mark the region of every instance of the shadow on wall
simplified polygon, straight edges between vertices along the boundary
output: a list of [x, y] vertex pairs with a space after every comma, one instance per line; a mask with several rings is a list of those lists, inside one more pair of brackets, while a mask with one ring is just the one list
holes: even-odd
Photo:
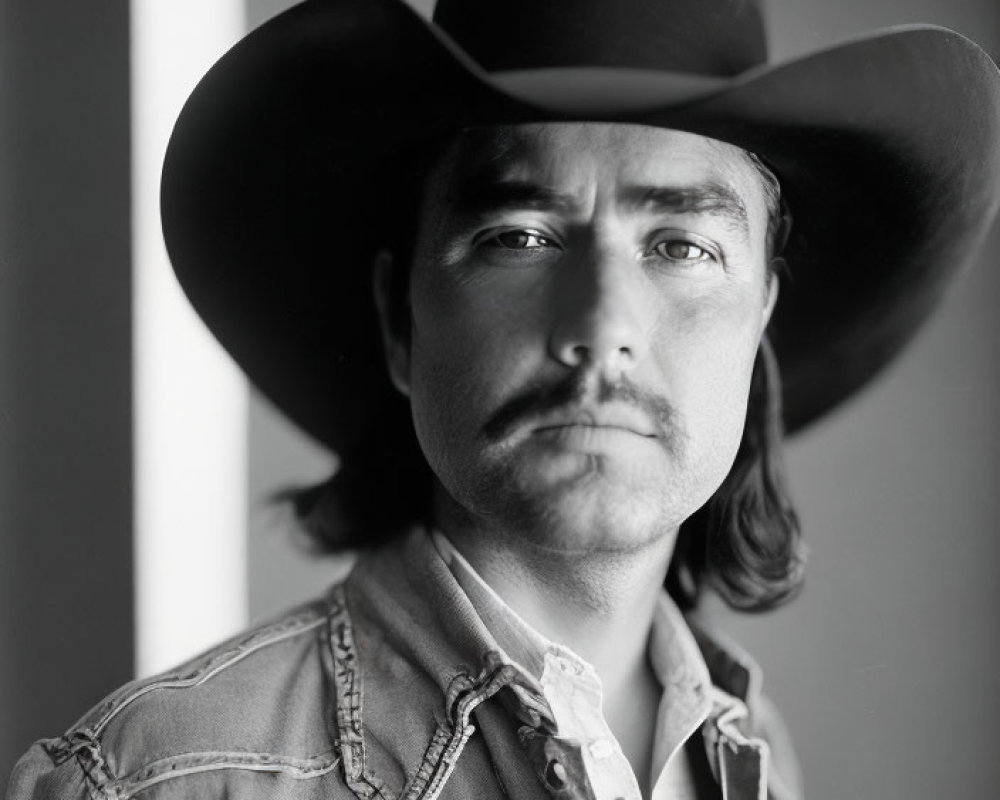
[[101, 0], [97, 3], [4, 3], [0, 12], [0, 416], [0, 787], [16, 758], [34, 738], [60, 730], [132, 673], [130, 236], [128, 1]]
[[[722, 613], [720, 622], [758, 656], [765, 668], [766, 688], [783, 709], [798, 744], [811, 798], [973, 797], [990, 795], [1000, 776], [990, 729], [1000, 710], [995, 664], [1000, 648], [997, 523], [1000, 513], [1000, 422], [1000, 322], [995, 311], [1000, 295], [1000, 226], [995, 225], [976, 264], [958, 279], [936, 316], [885, 375], [848, 406], [806, 433], [790, 447], [789, 469], [811, 551], [805, 592], [793, 605], [767, 618], [742, 618]], [[973, 38], [995, 57], [1000, 53], [1000, 5], [990, 0], [850, 0], [835, 4], [798, 0], [769, 0], [773, 42], [780, 55], [801, 53], [867, 29], [906, 22], [943, 24]], [[845, 231], [845, 258], [850, 258], [850, 233]]]

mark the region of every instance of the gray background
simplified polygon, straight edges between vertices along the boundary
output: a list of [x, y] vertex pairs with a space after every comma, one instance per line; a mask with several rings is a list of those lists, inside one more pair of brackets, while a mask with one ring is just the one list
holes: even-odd
[[[793, 485], [811, 552], [806, 591], [791, 607], [762, 617], [737, 617], [713, 605], [708, 612], [763, 662], [767, 690], [779, 704], [796, 738], [810, 798], [991, 797], [1000, 781], [994, 721], [1000, 711], [996, 572], [1000, 507], [1000, 318], [999, 234], [996, 227], [977, 265], [960, 277], [938, 314], [893, 367], [860, 397], [792, 442], [788, 451]], [[4, 0], [0, 8], [0, 402], [0, 777], [34, 737], [57, 732], [131, 672], [131, 491], [128, 186], [127, 5], [119, 0]], [[285, 518], [262, 499], [278, 486], [324, 476], [329, 460], [255, 399], [250, 418], [250, 611], [258, 617], [320, 590], [344, 565], [305, 554]], [[959, 30], [1000, 55], [1000, 3], [991, 0], [769, 0], [773, 58], [784, 59], [870, 28], [904, 22], [935, 22]], [[255, 24], [288, 4], [249, 0], [248, 17]]]

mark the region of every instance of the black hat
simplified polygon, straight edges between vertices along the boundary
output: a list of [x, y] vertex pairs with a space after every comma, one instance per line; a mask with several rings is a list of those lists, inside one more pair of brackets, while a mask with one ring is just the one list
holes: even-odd
[[383, 363], [370, 285], [371, 260], [384, 239], [384, 198], [400, 188], [392, 170], [400, 152], [467, 127], [539, 121], [587, 120], [655, 125], [713, 137], [756, 153], [776, 172], [795, 221], [784, 254], [790, 268], [770, 329], [784, 383], [785, 424], [791, 432], [804, 426], [860, 388], [900, 350], [935, 305], [950, 278], [973, 254], [995, 213], [1000, 185], [1000, 73], [987, 55], [968, 39], [940, 27], [906, 26], [880, 31], [784, 64], [768, 65], [761, 11], [746, 0], [442, 0], [431, 23], [398, 0], [307, 0], [248, 34], [207, 73], [184, 106], [168, 147], [162, 186], [163, 231], [174, 268], [195, 309], [256, 386], [305, 431], [341, 453], [358, 442], [394, 401]]

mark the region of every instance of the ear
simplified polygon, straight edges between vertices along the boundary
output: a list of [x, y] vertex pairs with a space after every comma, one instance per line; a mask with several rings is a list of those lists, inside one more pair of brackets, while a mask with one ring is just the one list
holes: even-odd
[[780, 281], [779, 277], [786, 269], [784, 259], [779, 257], [772, 260], [768, 270], [765, 282], [765, 300], [762, 315], [762, 330], [766, 329], [775, 307], [778, 298]]
[[410, 335], [411, 317], [407, 281], [397, 273], [401, 267], [394, 262], [393, 254], [381, 248], [375, 256], [373, 267], [373, 291], [383, 345], [383, 350], [390, 379], [395, 387], [405, 396], [409, 396], [410, 352]]

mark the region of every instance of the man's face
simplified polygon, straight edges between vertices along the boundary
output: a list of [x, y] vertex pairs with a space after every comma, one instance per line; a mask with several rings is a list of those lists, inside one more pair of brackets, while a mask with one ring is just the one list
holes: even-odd
[[692, 134], [639, 126], [573, 123], [532, 125], [461, 134], [432, 169], [425, 188], [410, 280], [411, 327], [407, 336], [387, 332], [390, 370], [397, 385], [409, 394], [418, 440], [440, 484], [438, 514], [523, 536], [546, 548], [589, 551], [631, 549], [673, 531], [716, 490], [732, 464], [741, 436], [754, 357], [776, 295], [766, 264], [766, 203], [762, 179], [744, 151]]

